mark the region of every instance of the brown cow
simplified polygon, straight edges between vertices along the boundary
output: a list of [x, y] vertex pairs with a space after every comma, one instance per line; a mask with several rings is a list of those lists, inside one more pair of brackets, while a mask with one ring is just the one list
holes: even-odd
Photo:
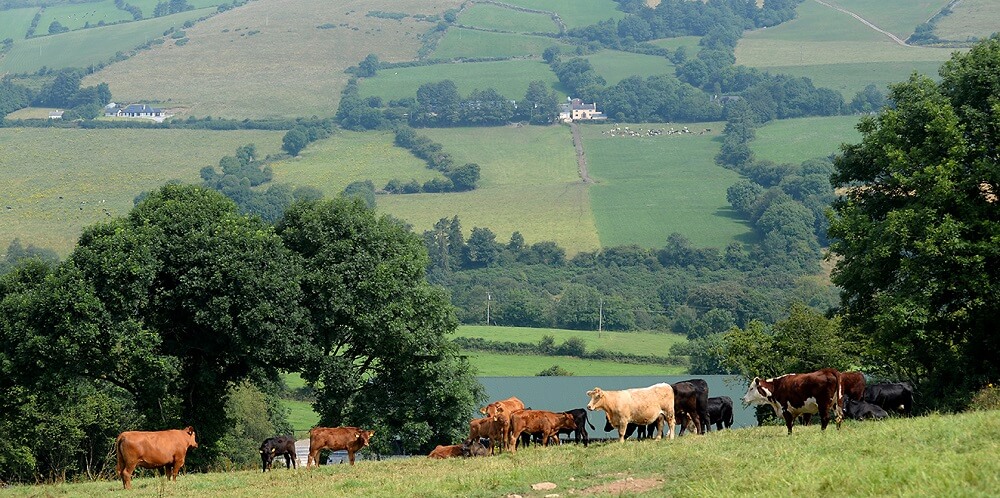
[[645, 424], [656, 423], [660, 433], [654, 438], [659, 439], [664, 435], [664, 421], [668, 429], [670, 439], [674, 438], [675, 415], [673, 390], [669, 383], [660, 383], [646, 388], [637, 388], [618, 391], [605, 391], [598, 387], [586, 393], [591, 399], [587, 406], [589, 410], [604, 410], [609, 421], [619, 431], [619, 441], [624, 442], [628, 423]]
[[463, 444], [457, 445], [438, 445], [428, 456], [428, 458], [437, 459], [441, 459], [463, 457]]
[[167, 478], [176, 481], [179, 469], [184, 465], [186, 454], [189, 448], [198, 448], [194, 429], [190, 426], [181, 430], [145, 431], [129, 431], [121, 433], [116, 439], [117, 471], [120, 475], [125, 489], [131, 489], [132, 474], [137, 466], [150, 469], [164, 467]]
[[342, 450], [347, 451], [350, 464], [354, 465], [356, 452], [368, 445], [375, 431], [368, 431], [355, 427], [338, 427], [334, 428], [314, 427], [309, 431], [310, 441], [309, 455], [307, 461], [307, 468], [313, 464], [319, 465], [318, 459], [320, 451], [326, 449], [335, 451]]
[[830, 420], [830, 409], [835, 410], [835, 423], [839, 431], [843, 418], [843, 399], [840, 381], [840, 373], [834, 369], [829, 368], [803, 374], [787, 374], [776, 378], [764, 380], [755, 377], [743, 398], [744, 404], [770, 404], [774, 409], [777, 416], [785, 418], [788, 434], [792, 433], [793, 422], [799, 415], [819, 413], [822, 422], [821, 427], [824, 431]]
[[541, 438], [545, 446], [548, 446], [549, 440], [553, 437], [558, 438], [558, 434], [561, 429], [576, 430], [575, 420], [572, 414], [563, 412], [558, 413], [541, 410], [520, 410], [513, 412], [510, 416], [511, 429], [509, 435], [508, 445], [513, 453], [516, 453], [517, 441], [521, 434], [526, 432], [530, 434], [541, 433]]
[[470, 432], [467, 440], [477, 441], [481, 438], [487, 438], [490, 443], [490, 453], [494, 454], [496, 445], [501, 443], [504, 437], [502, 423], [496, 420], [492, 417], [470, 420]]
[[510, 415], [513, 411], [524, 409], [525, 407], [524, 403], [516, 397], [510, 397], [508, 399], [491, 403], [485, 407], [481, 408], [480, 412], [490, 418], [492, 418], [500, 424], [500, 433], [499, 443], [502, 450], [508, 442], [507, 438], [510, 428]]
[[866, 385], [864, 375], [860, 372], [851, 371], [853, 372], [842, 372], [840, 378], [843, 395], [845, 398], [857, 401], [864, 401], [864, 396]]

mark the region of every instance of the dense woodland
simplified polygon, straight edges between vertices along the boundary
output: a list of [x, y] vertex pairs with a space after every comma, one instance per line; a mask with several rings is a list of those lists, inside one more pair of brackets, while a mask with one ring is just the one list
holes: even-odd
[[[767, 1], [761, 10], [742, 0], [665, 1], [652, 10], [639, 0], [619, 1], [627, 17], [567, 32], [577, 51], [545, 55], [562, 84], [578, 95], [606, 100], [612, 118], [630, 120], [726, 119], [727, 126], [717, 162], [745, 177], [728, 189], [728, 200], [753, 226], [759, 242], [701, 249], [675, 233], [657, 250], [626, 245], [572, 256], [552, 242], [527, 243], [517, 232], [503, 242], [487, 227], [464, 227], [456, 216], [419, 235], [397, 220], [375, 215], [376, 187], [361, 178], [336, 199], [320, 200], [317, 190], [272, 184], [268, 162], [249, 144], [201, 171], [202, 186], [170, 185], [138, 197], [129, 215], [87, 228], [70, 257], [58, 262], [51, 252], [19, 241], [6, 252], [0, 286], [0, 480], [24, 482], [97, 477], [111, 468], [106, 449], [119, 431], [197, 425], [202, 450], [190, 460], [194, 468], [208, 469], [246, 462], [249, 432], [234, 420], [251, 418], [274, 434], [288, 429], [279, 372], [299, 372], [313, 390], [323, 425], [357, 424], [376, 429], [375, 449], [388, 452], [396, 436], [413, 452], [458, 439], [483, 392], [449, 334], [461, 323], [483, 323], [487, 298], [495, 324], [589, 329], [677, 331], [692, 340], [670, 352], [650, 352], [650, 357], [687, 356], [693, 374], [730, 372], [752, 377], [831, 366], [915, 381], [929, 409], [960, 408], [978, 388], [998, 380], [996, 291], [1000, 221], [997, 214], [1000, 38], [989, 39], [944, 65], [941, 83], [917, 76], [892, 88], [888, 99], [872, 87], [846, 105], [838, 93], [813, 87], [807, 79], [772, 75], [734, 65], [733, 49], [743, 30], [792, 19], [797, 1]], [[437, 163], [445, 152], [422, 140], [410, 126], [494, 125], [514, 119], [542, 124], [552, 121], [554, 93], [534, 84], [519, 107], [489, 88], [464, 97], [445, 81], [421, 86], [411, 100], [388, 103], [358, 97], [356, 84], [348, 85], [335, 118], [275, 123], [205, 119], [150, 126], [265, 127], [288, 130], [282, 148], [291, 156], [340, 128], [397, 128], [397, 141], [447, 176], [452, 186], [474, 187], [472, 168]], [[758, 125], [776, 118], [843, 113], [846, 109], [877, 113], [861, 121], [862, 141], [837, 156], [793, 165], [757, 160], [748, 148]], [[578, 56], [601, 47], [656, 53], [645, 41], [678, 34], [703, 36], [698, 53], [668, 52], [677, 75], [628, 79], [608, 88]], [[39, 74], [32, 88], [6, 79], [0, 86], [0, 114], [32, 105], [62, 104], [84, 118], [112, 98], [102, 86], [81, 88], [73, 70]], [[834, 254], [836, 291], [816, 280], [824, 246]], [[354, 73], [363, 78], [385, 66], [368, 57]], [[471, 123], [469, 109], [495, 111], [479, 123]], [[105, 126], [82, 120], [55, 126]], [[655, 109], [631, 102], [657, 102]]]

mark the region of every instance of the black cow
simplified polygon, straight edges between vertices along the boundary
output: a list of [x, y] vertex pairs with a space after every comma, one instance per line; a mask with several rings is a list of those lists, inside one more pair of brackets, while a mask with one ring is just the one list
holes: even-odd
[[582, 438], [583, 443], [586, 448], [589, 444], [589, 435], [585, 426], [589, 425], [592, 430], [596, 429], [589, 421], [586, 408], [579, 408], [563, 412], [573, 415], [576, 426], [575, 431], [570, 429], [560, 429], [557, 435], [560, 434], [568, 434], [573, 433], [575, 442], [580, 443]]
[[[634, 433], [637, 433], [637, 439], [641, 440], [651, 436], [652, 438], [655, 433], [657, 424], [656, 422], [646, 425], [639, 425], [632, 423], [628, 423], [624, 437], [626, 439]], [[608, 419], [604, 428], [604, 432], [610, 432], [614, 430], [614, 428]]]
[[286, 463], [286, 468], [297, 468], [295, 444], [295, 439], [291, 436], [277, 436], [264, 440], [259, 450], [262, 461], [262, 472], [266, 472], [272, 466], [272, 462], [275, 457], [283, 455]]
[[866, 386], [864, 397], [864, 401], [877, 405], [888, 411], [894, 411], [908, 416], [912, 414], [913, 400], [913, 387], [909, 382], [895, 383], [882, 382]]
[[488, 438], [479, 438], [481, 439], [479, 441], [467, 440], [462, 443], [462, 454], [464, 457], [468, 457], [489, 456], [489, 451], [486, 445], [483, 444], [483, 440], [485, 439], [487, 444], [491, 444]]
[[707, 431], [710, 421], [708, 410], [709, 389], [706, 381], [702, 379], [691, 379], [673, 384], [675, 408], [675, 416], [680, 426], [679, 434], [683, 434], [686, 428], [688, 419], [694, 422], [697, 433], [703, 434]]
[[863, 420], [868, 419], [879, 420], [887, 418], [888, 414], [884, 409], [877, 405], [863, 401], [856, 401], [852, 399], [848, 399], [845, 403], [845, 413], [847, 417], [857, 420]]
[[724, 425], [727, 428], [731, 428], [734, 422], [733, 402], [731, 398], [727, 396], [713, 397], [708, 399], [708, 407], [709, 423], [707, 427], [709, 428], [714, 424], [718, 430], [722, 430]]

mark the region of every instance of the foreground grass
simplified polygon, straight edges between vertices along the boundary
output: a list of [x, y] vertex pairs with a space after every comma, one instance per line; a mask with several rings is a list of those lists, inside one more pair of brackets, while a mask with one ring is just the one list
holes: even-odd
[[[515, 493], [527, 497], [541, 497], [551, 493], [566, 495], [596, 492], [627, 496], [781, 496], [806, 495], [865, 496], [991, 496], [1000, 486], [1000, 462], [995, 457], [1000, 448], [1000, 422], [995, 411], [947, 416], [938, 415], [873, 423], [845, 423], [843, 430], [821, 432], [818, 426], [797, 427], [793, 436], [786, 436], [784, 427], [749, 428], [713, 433], [704, 437], [684, 437], [676, 440], [597, 444], [585, 448], [574, 445], [530, 449], [490, 458], [436, 461], [421, 457], [403, 460], [361, 461], [354, 468], [345, 465], [293, 471], [280, 470], [263, 474], [254, 471], [182, 475], [176, 483], [166, 483], [160, 478], [141, 478], [134, 481], [134, 496], [336, 496], [359, 495], [371, 497], [424, 496], [502, 496]], [[97, 496], [120, 490], [120, 482], [105, 481], [96, 483], [14, 487], [0, 493], [11, 496]], [[547, 481], [557, 485], [552, 491], [532, 491], [532, 484]]]

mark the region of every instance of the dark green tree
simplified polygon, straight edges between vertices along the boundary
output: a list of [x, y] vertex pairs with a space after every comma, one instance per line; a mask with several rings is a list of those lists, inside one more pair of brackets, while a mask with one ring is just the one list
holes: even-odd
[[843, 289], [842, 312], [847, 323], [871, 336], [874, 346], [870, 362], [884, 366], [888, 373], [924, 383], [924, 399], [944, 404], [1000, 377], [1000, 338], [996, 326], [1000, 317], [1000, 246], [996, 242], [1000, 236], [1000, 152], [1000, 37], [994, 36], [963, 54], [957, 53], [940, 69], [940, 84], [920, 75], [890, 87], [890, 100], [895, 104], [877, 116], [864, 118], [859, 126], [862, 142], [847, 146], [835, 163], [834, 186], [847, 190], [835, 203], [830, 229], [831, 251], [839, 257], [832, 280]]
[[360, 62], [358, 66], [357, 76], [364, 77], [372, 77], [376, 75], [379, 67], [379, 60], [376, 54], [369, 54]]
[[301, 361], [304, 378], [316, 391], [315, 407], [323, 424], [357, 424], [374, 428], [383, 446], [392, 435], [404, 434], [411, 448], [427, 449], [445, 441], [458, 440], [468, 427], [468, 416], [484, 395], [471, 369], [447, 336], [457, 328], [454, 310], [443, 290], [426, 283], [427, 255], [419, 239], [397, 220], [378, 216], [357, 199], [337, 198], [326, 201], [304, 202], [291, 207], [277, 228], [286, 245], [298, 254], [305, 270], [302, 287], [311, 328], [308, 353]]
[[282, 149], [292, 156], [297, 156], [309, 143], [308, 135], [302, 130], [297, 127], [290, 130], [284, 135], [282, 142]]

